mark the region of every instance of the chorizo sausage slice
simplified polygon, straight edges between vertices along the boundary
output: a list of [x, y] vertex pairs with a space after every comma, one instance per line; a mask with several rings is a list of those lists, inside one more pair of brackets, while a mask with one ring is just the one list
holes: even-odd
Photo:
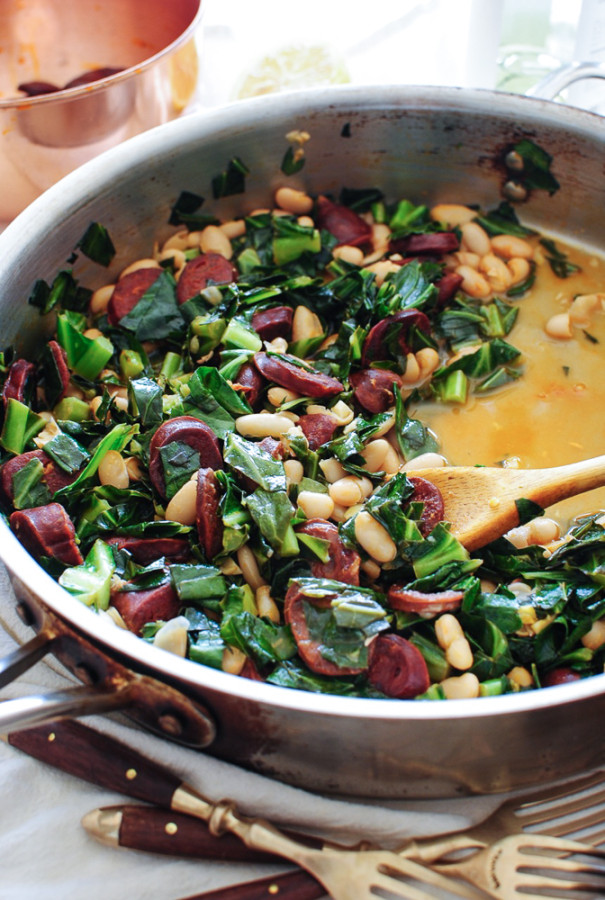
[[338, 424], [332, 416], [320, 413], [308, 413], [300, 416], [298, 420], [297, 424], [302, 430], [307, 439], [310, 450], [315, 450], [331, 440], [338, 426]]
[[442, 495], [439, 489], [431, 482], [417, 476], [412, 476], [408, 475], [407, 478], [414, 488], [414, 492], [408, 502], [423, 502], [423, 508], [418, 525], [420, 531], [423, 537], [426, 537], [438, 523], [444, 521], [444, 503]]
[[196, 507], [196, 518], [199, 541], [209, 562], [223, 550], [223, 525], [220, 513], [220, 486], [212, 468], [203, 468], [198, 471], [197, 482]]
[[77, 545], [74, 525], [64, 508], [58, 503], [51, 503], [44, 506], [13, 512], [10, 517], [10, 526], [19, 540], [34, 557], [51, 557], [66, 566], [74, 566], [82, 564], [83, 558]]
[[149, 474], [153, 485], [162, 498], [166, 499], [165, 481], [160, 453], [160, 448], [172, 442], [183, 442], [199, 452], [200, 467], [209, 467], [213, 469], [223, 469], [223, 462], [219, 442], [211, 428], [203, 422], [192, 416], [180, 416], [169, 420], [160, 425], [151, 439], [149, 451]]
[[[54, 366], [58, 378], [52, 380], [56, 382], [52, 387], [52, 406], [64, 397], [70, 383], [70, 372], [67, 363], [67, 355], [65, 350], [54, 340], [50, 340], [46, 346], [46, 351], [52, 358]], [[48, 384], [45, 389], [47, 402], [48, 402], [49, 386]]]
[[314, 577], [334, 580], [354, 585], [359, 585], [359, 574], [361, 558], [357, 551], [346, 548], [340, 536], [338, 528], [335, 524], [320, 518], [312, 518], [303, 523], [295, 529], [297, 533], [301, 533], [324, 540], [329, 541], [329, 560], [325, 563], [315, 559], [311, 564], [311, 572]]
[[284, 608], [284, 620], [290, 626], [300, 656], [311, 671], [326, 676], [333, 676], [356, 675], [361, 673], [363, 669], [352, 667], [341, 667], [321, 656], [321, 645], [311, 637], [305, 616], [304, 605], [304, 597], [298, 585], [294, 584], [289, 587], [285, 597]]
[[401, 388], [403, 383], [401, 378], [398, 374], [386, 369], [373, 369], [369, 368], [351, 374], [349, 379], [352, 386], [355, 399], [367, 411], [374, 414], [384, 412], [395, 404], [394, 386]]
[[9, 399], [13, 399], [23, 403], [26, 398], [30, 384], [35, 372], [35, 365], [24, 359], [17, 359], [11, 365], [3, 387], [2, 396], [5, 407]]
[[432, 593], [426, 593], [394, 585], [389, 588], [387, 595], [388, 604], [394, 609], [415, 613], [425, 618], [431, 618], [442, 613], [459, 609], [461, 605], [464, 595], [463, 591], [450, 590]]
[[440, 279], [435, 282], [438, 290], [437, 299], [437, 304], [440, 309], [455, 296], [461, 285], [463, 280], [462, 276], [454, 272], [450, 272], [443, 275]]
[[107, 542], [117, 548], [127, 550], [136, 562], [142, 565], [148, 565], [164, 556], [174, 562], [185, 562], [191, 554], [191, 549], [187, 540], [183, 538], [148, 538], [129, 536], [118, 536], [107, 539]]
[[48, 488], [51, 494], [73, 482], [79, 473], [68, 473], [63, 470], [41, 449], [20, 454], [5, 462], [0, 468], [0, 491], [5, 499], [12, 503], [13, 499], [13, 476], [33, 459], [39, 459], [44, 468], [42, 480]]
[[402, 310], [381, 320], [371, 328], [364, 342], [362, 353], [362, 365], [368, 367], [374, 362], [393, 359], [393, 353], [388, 344], [390, 337], [395, 338], [404, 357], [411, 351], [407, 341], [407, 337], [410, 329], [414, 327], [428, 335], [430, 331], [430, 322], [427, 316], [419, 310], [411, 308], [406, 310]]
[[231, 262], [219, 253], [207, 252], [195, 257], [187, 262], [182, 271], [177, 284], [176, 295], [178, 304], [183, 304], [197, 295], [210, 284], [227, 284], [237, 280], [238, 272]]
[[315, 398], [326, 398], [334, 396], [344, 390], [343, 384], [335, 378], [305, 367], [300, 366], [286, 360], [271, 356], [264, 352], [256, 352], [253, 358], [254, 363], [261, 374], [268, 380], [304, 396]]
[[289, 338], [291, 332], [293, 317], [293, 308], [284, 306], [277, 306], [255, 312], [252, 317], [252, 326], [263, 341], [271, 341], [278, 337]]
[[413, 234], [391, 240], [389, 247], [390, 251], [406, 254], [410, 256], [421, 255], [427, 255], [440, 256], [458, 250], [460, 242], [455, 232], [430, 232], [425, 234]]
[[265, 384], [265, 380], [255, 366], [251, 363], [245, 363], [239, 370], [236, 381], [232, 384], [235, 389], [242, 389], [245, 397], [252, 409], [256, 408], [260, 400]]
[[123, 276], [117, 281], [107, 307], [107, 318], [111, 325], [118, 325], [121, 319], [131, 312], [146, 292], [154, 283], [164, 270], [160, 267], [147, 267], [138, 269]]
[[425, 692], [431, 683], [426, 663], [418, 648], [400, 635], [387, 634], [378, 636], [370, 645], [369, 652], [368, 678], [371, 684], [387, 696], [399, 699], [411, 699]]
[[111, 598], [112, 604], [118, 611], [122, 617], [128, 629], [140, 635], [145, 624], [159, 620], [167, 621], [178, 615], [180, 607], [180, 601], [170, 582], [144, 591], [132, 591], [112, 592]]
[[317, 200], [316, 223], [318, 227], [331, 233], [337, 240], [337, 245], [360, 246], [371, 242], [372, 229], [370, 225], [353, 210], [341, 204], [335, 203], [321, 194]]

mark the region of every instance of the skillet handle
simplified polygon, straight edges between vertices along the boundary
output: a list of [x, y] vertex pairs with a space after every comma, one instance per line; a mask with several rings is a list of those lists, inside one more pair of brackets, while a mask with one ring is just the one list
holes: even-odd
[[0, 702], [0, 733], [9, 734], [14, 730], [28, 729], [57, 719], [102, 713], [127, 707], [131, 699], [131, 692], [128, 685], [121, 689], [101, 689], [83, 686], [71, 689], [7, 700]]
[[605, 64], [596, 62], [573, 62], [562, 66], [547, 75], [526, 92], [526, 96], [549, 100], [554, 100], [560, 92], [573, 83], [586, 79], [596, 78], [605, 79]]

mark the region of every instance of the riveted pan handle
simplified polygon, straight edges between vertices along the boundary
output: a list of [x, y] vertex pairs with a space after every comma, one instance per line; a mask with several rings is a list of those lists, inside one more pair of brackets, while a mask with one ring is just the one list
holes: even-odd
[[594, 62], [573, 62], [560, 67], [546, 76], [526, 92], [527, 96], [543, 99], [553, 100], [567, 87], [576, 82], [592, 78], [605, 79], [605, 64]]

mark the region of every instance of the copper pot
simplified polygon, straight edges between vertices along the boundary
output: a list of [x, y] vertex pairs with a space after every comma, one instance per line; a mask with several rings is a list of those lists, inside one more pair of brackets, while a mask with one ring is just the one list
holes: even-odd
[[[106, 0], [101, 4], [90, 0], [68, 3], [57, 0], [0, 0], [0, 177], [3, 187], [0, 203], [0, 221], [9, 221], [35, 197], [74, 168], [121, 141], [177, 116], [191, 98], [197, 79], [197, 52], [193, 37], [201, 17], [201, 0]], [[61, 88], [73, 80], [93, 72], [103, 77], [51, 93], [32, 95], [18, 89], [19, 85], [46, 82]]]
[[[552, 154], [561, 189], [553, 196], [537, 192], [521, 212], [525, 223], [596, 249], [603, 247], [605, 122], [599, 116], [536, 99], [452, 88], [344, 87], [261, 98], [174, 122], [137, 137], [83, 166], [41, 197], [0, 235], [1, 307], [6, 341], [18, 335], [25, 351], [34, 347], [44, 324], [26, 301], [35, 277], [52, 278], [92, 219], [105, 223], [120, 250], [113, 267], [117, 273], [127, 260], [144, 255], [182, 189], [211, 197], [210, 180], [236, 155], [250, 168], [246, 192], [212, 204], [222, 217], [269, 204], [287, 144], [285, 135], [296, 128], [310, 132], [305, 166], [290, 183], [311, 192], [378, 186], [388, 196], [492, 205], [503, 187], [502, 149], [519, 137], [530, 137]], [[36, 658], [50, 649], [91, 685], [72, 697], [7, 701], [0, 706], [0, 732], [54, 715], [124, 704], [143, 723], [221, 757], [295, 785], [324, 792], [377, 797], [434, 796], [500, 791], [563, 777], [602, 763], [605, 675], [533, 692], [442, 703], [339, 698], [294, 691], [236, 677], [172, 656], [105, 622], [66, 593], [32, 560], [2, 522], [0, 526], [1, 555], [38, 633], [28, 651]], [[107, 282], [108, 277], [80, 259], [76, 272], [91, 288]], [[28, 665], [26, 649], [5, 664], [6, 677]]]

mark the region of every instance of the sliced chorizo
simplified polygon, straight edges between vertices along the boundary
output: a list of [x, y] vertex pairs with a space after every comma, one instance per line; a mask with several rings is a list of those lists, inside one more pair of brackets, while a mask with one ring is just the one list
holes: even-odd
[[117, 609], [129, 630], [140, 635], [145, 624], [157, 621], [167, 621], [177, 616], [180, 608], [180, 601], [170, 582], [151, 589], [142, 591], [114, 591], [111, 595], [112, 605]]
[[63, 470], [41, 449], [20, 454], [5, 462], [0, 468], [0, 491], [2, 495], [11, 504], [13, 500], [13, 476], [33, 459], [37, 459], [43, 464], [43, 471], [42, 480], [46, 485], [51, 494], [73, 482], [79, 473], [68, 473]]
[[411, 256], [420, 255], [441, 256], [459, 249], [460, 242], [456, 232], [431, 232], [423, 234], [411, 234], [392, 240], [389, 246], [390, 252], [402, 253]]
[[255, 312], [252, 317], [252, 326], [263, 341], [271, 341], [279, 337], [286, 339], [290, 338], [293, 318], [293, 308], [284, 306], [276, 306]]
[[371, 242], [372, 228], [362, 217], [353, 210], [341, 204], [335, 203], [321, 194], [317, 200], [316, 223], [318, 227], [331, 233], [337, 240], [337, 245], [362, 246]]
[[196, 519], [199, 541], [209, 562], [223, 550], [223, 525], [220, 513], [220, 503], [221, 495], [219, 482], [212, 468], [202, 468], [198, 470], [197, 481], [196, 508]]
[[354, 550], [346, 548], [340, 536], [338, 528], [335, 524], [320, 518], [311, 518], [296, 528], [296, 532], [327, 541], [329, 545], [328, 552], [329, 557], [328, 562], [324, 563], [319, 560], [314, 560], [311, 564], [311, 572], [314, 577], [334, 580], [354, 585], [359, 585], [359, 573], [361, 561], [360, 555]]
[[411, 642], [396, 634], [378, 635], [369, 647], [368, 678], [371, 684], [387, 696], [398, 699], [411, 699], [425, 692], [431, 683], [426, 663], [421, 653]]
[[107, 542], [119, 549], [128, 551], [134, 560], [141, 565], [148, 565], [164, 557], [174, 562], [184, 562], [191, 556], [191, 549], [188, 541], [184, 538], [170, 538], [122, 536], [108, 538]]
[[252, 659], [247, 657], [239, 674], [240, 677], [244, 677], [254, 681], [262, 682], [265, 680]]
[[387, 600], [391, 608], [417, 614], [424, 618], [429, 618], [459, 609], [465, 592], [452, 590], [430, 593], [407, 589], [402, 586], [393, 585], [388, 589]]
[[361, 361], [363, 366], [368, 367], [374, 362], [395, 359], [393, 348], [389, 346], [392, 341], [396, 341], [404, 357], [410, 352], [410, 347], [407, 341], [408, 332], [413, 327], [428, 335], [430, 331], [430, 322], [425, 313], [413, 308], [402, 310], [381, 320], [371, 328], [364, 342]]
[[9, 399], [13, 399], [23, 403], [26, 399], [31, 390], [33, 383], [33, 378], [35, 371], [35, 365], [24, 359], [17, 359], [10, 366], [7, 377], [4, 383], [2, 397], [5, 407]]
[[209, 467], [213, 469], [220, 469], [224, 466], [219, 441], [210, 427], [200, 420], [192, 416], [180, 416], [169, 420], [160, 425], [151, 439], [149, 451], [149, 474], [153, 485], [158, 493], [166, 500], [165, 482], [160, 452], [161, 448], [172, 442], [183, 442], [199, 452], [200, 467]]
[[253, 364], [248, 362], [243, 365], [238, 372], [236, 380], [233, 384], [234, 389], [241, 389], [246, 400], [252, 409], [255, 409], [261, 399], [263, 390], [265, 386], [265, 380], [257, 369]]
[[70, 383], [70, 372], [67, 363], [67, 355], [65, 350], [54, 340], [50, 340], [47, 344], [44, 351], [52, 362], [52, 382], [51, 384], [46, 374], [45, 395], [50, 406], [54, 406], [58, 401], [62, 399], [65, 395]]
[[73, 522], [63, 507], [57, 502], [38, 507], [13, 512], [10, 517], [10, 526], [21, 543], [35, 558], [48, 557], [56, 560], [66, 566], [82, 565], [83, 559], [77, 544]]
[[234, 265], [219, 253], [207, 252], [195, 257], [187, 262], [182, 271], [177, 284], [176, 295], [179, 304], [183, 304], [197, 295], [210, 284], [227, 284], [237, 280], [238, 272]]
[[343, 391], [344, 387], [342, 383], [333, 377], [262, 352], [256, 352], [253, 358], [254, 363], [261, 374], [268, 380], [304, 396], [315, 398], [330, 398]]
[[442, 495], [439, 489], [431, 482], [417, 476], [412, 476], [408, 475], [407, 479], [414, 486], [414, 491], [411, 497], [409, 498], [409, 502], [423, 502], [423, 508], [418, 525], [420, 531], [423, 537], [426, 537], [438, 523], [444, 521], [444, 503]]
[[119, 324], [122, 318], [129, 314], [161, 274], [164, 270], [160, 267], [147, 267], [138, 269], [126, 274], [117, 281], [107, 307], [107, 317], [110, 324], [114, 326]]
[[435, 284], [438, 290], [437, 299], [437, 304], [440, 309], [449, 302], [454, 297], [461, 286], [463, 280], [462, 276], [454, 272], [450, 272], [443, 275]]
[[361, 673], [364, 669], [353, 667], [341, 667], [323, 657], [321, 653], [321, 645], [311, 637], [305, 616], [304, 605], [305, 598], [298, 585], [292, 584], [286, 593], [284, 605], [284, 621], [290, 626], [300, 656], [311, 671], [326, 676], [333, 676], [356, 675]]
[[286, 450], [282, 442], [269, 436], [260, 440], [258, 446], [262, 449], [271, 454], [272, 457], [277, 460], [283, 460], [286, 455]]
[[369, 368], [351, 374], [349, 378], [356, 401], [367, 411], [374, 414], [384, 412], [395, 404], [394, 386], [402, 388], [402, 379], [398, 374], [386, 369], [375, 369]]
[[550, 687], [574, 682], [580, 680], [581, 676], [575, 671], [569, 667], [559, 667], [551, 670], [542, 680], [542, 687]]
[[312, 451], [317, 449], [331, 440], [338, 426], [338, 424], [332, 416], [320, 413], [308, 413], [299, 417], [297, 424], [302, 430]]

